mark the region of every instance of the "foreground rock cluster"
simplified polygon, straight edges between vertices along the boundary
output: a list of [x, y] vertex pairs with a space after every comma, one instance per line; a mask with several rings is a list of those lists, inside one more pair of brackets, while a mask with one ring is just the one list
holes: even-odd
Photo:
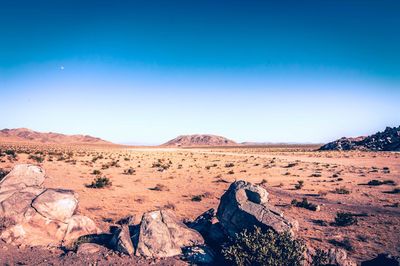
[[71, 191], [67, 190], [47, 189], [42, 187], [45, 177], [45, 172], [39, 167], [32, 165], [17, 165], [0, 183], [0, 216], [4, 224], [8, 225], [5, 229], [1, 231], [0, 238], [5, 242], [19, 245], [36, 246], [66, 246], [72, 244], [79, 236], [87, 234], [99, 233], [100, 231], [92, 220], [86, 216], [74, 215], [78, 202], [76, 195]]
[[[78, 199], [74, 192], [67, 190], [45, 189], [42, 185], [45, 179], [45, 172], [40, 168], [33, 165], [17, 165], [7, 176], [0, 181], [0, 239], [8, 243], [27, 246], [62, 247], [74, 251], [83, 256], [97, 253], [103, 250], [111, 249], [122, 254], [152, 258], [162, 258], [176, 256], [180, 256], [195, 264], [209, 264], [215, 262], [223, 244], [230, 238], [245, 229], [251, 229], [257, 226], [263, 229], [270, 229], [278, 233], [289, 232], [294, 238], [298, 227], [297, 221], [285, 217], [281, 211], [268, 203], [268, 192], [263, 188], [244, 181], [237, 181], [233, 183], [221, 198], [217, 213], [212, 208], [190, 223], [182, 223], [171, 210], [157, 210], [144, 213], [139, 224], [135, 224], [132, 215], [121, 220], [108, 232], [101, 232], [90, 218], [75, 214], [78, 203]], [[330, 249], [328, 253], [329, 264], [346, 266], [357, 265], [347, 255], [344, 250], [336, 249]], [[304, 265], [311, 265], [313, 250], [309, 247]]]
[[398, 127], [387, 127], [383, 132], [379, 132], [375, 134], [366, 137], [350, 138], [342, 138], [322, 146], [319, 150], [353, 150], [376, 151], [400, 151], [400, 126]]

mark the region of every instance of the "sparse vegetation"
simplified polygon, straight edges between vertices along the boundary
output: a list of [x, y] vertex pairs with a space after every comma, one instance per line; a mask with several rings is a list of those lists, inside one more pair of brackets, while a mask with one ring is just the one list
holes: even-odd
[[344, 187], [340, 187], [342, 188], [335, 188], [335, 191], [334, 189], [333, 193], [340, 194], [350, 194], [351, 192], [351, 191]]
[[130, 168], [124, 170], [124, 174], [127, 175], [131, 175], [135, 174], [136, 170], [134, 168], [130, 167]]
[[91, 184], [86, 185], [86, 187], [91, 188], [102, 188], [109, 187], [113, 184], [112, 183], [108, 177], [98, 177], [94, 179]]
[[357, 220], [352, 213], [343, 212], [339, 212], [336, 214], [335, 221], [335, 225], [338, 226], [347, 226], [352, 225], [357, 223]]
[[277, 233], [271, 230], [263, 231], [258, 227], [255, 227], [254, 230], [250, 231], [245, 230], [237, 235], [237, 236], [224, 246], [222, 252], [228, 263], [241, 266], [248, 265], [255, 265], [276, 266], [285, 265], [298, 266], [302, 265], [304, 258], [305, 245], [302, 241], [292, 238], [288, 232], [282, 233]]
[[295, 199], [292, 200], [291, 204], [297, 207], [304, 208], [310, 210], [315, 211], [319, 210], [319, 206], [315, 204], [308, 202], [307, 198], [303, 198], [302, 201], [298, 201]]
[[299, 189], [303, 188], [304, 184], [304, 181], [303, 180], [299, 180], [297, 184], [295, 184], [295, 189], [297, 190], [301, 190]]
[[41, 163], [43, 162], [45, 158], [42, 156], [38, 155], [34, 154], [36, 155], [30, 155], [28, 158], [37, 162], [37, 163]]
[[396, 185], [396, 183], [392, 180], [386, 180], [382, 181], [374, 179], [375, 180], [370, 180], [367, 184], [367, 185], [371, 186], [375, 186], [386, 185], [384, 184], [389, 185]]

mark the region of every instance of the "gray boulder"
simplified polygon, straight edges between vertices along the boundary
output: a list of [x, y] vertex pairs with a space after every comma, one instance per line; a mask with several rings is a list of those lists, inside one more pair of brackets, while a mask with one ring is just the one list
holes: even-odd
[[221, 198], [217, 213], [217, 217], [221, 225], [228, 234], [233, 237], [239, 232], [245, 229], [251, 229], [257, 226], [263, 229], [271, 229], [277, 232], [282, 232], [287, 231], [293, 234], [294, 231], [297, 231], [298, 225], [296, 221], [285, 218], [280, 210], [268, 204], [268, 192], [263, 188], [244, 181], [236, 181], [230, 185], [229, 189], [225, 192]]
[[157, 210], [159, 211], [154, 211], [143, 214], [139, 230], [139, 234], [136, 252], [136, 256], [141, 256], [157, 258], [169, 257], [182, 254], [182, 248], [185, 247], [204, 244], [204, 241], [201, 235], [196, 231], [187, 227], [186, 225], [179, 221], [171, 211], [167, 210]]

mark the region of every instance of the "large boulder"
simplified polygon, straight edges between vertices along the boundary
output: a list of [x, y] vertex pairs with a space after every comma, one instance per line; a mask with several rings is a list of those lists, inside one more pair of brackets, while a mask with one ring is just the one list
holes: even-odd
[[36, 198], [32, 201], [32, 207], [39, 213], [45, 217], [51, 219], [62, 221], [64, 221], [72, 216], [78, 204], [78, 201], [73, 192], [69, 190], [63, 190], [47, 189], [41, 194]]
[[0, 194], [1, 194], [7, 191], [11, 191], [20, 190], [27, 187], [38, 187], [42, 185], [45, 179], [45, 173], [43, 169], [39, 167], [34, 165], [25, 164], [21, 164], [15, 166], [10, 173], [7, 174], [0, 182]]
[[53, 189], [46, 189], [40, 186], [44, 183], [45, 174], [42, 169], [33, 165], [17, 165], [0, 183], [0, 218], [10, 221], [9, 225], [0, 232], [0, 239], [6, 242], [18, 245], [35, 246], [59, 246], [63, 243], [71, 243], [82, 235], [99, 233], [100, 231], [92, 220], [89, 217], [73, 215], [77, 207], [78, 201], [75, 194], [71, 191], [67, 190]]
[[228, 234], [233, 237], [239, 232], [245, 229], [251, 229], [255, 226], [261, 227], [263, 229], [271, 229], [279, 233], [286, 231], [292, 233], [297, 230], [297, 222], [284, 217], [282, 212], [278, 209], [268, 204], [268, 192], [263, 188], [244, 181], [236, 181], [230, 185], [229, 189], [225, 192], [221, 198], [217, 213], [217, 217], [221, 225]]
[[185, 247], [204, 244], [204, 241], [201, 235], [196, 231], [187, 227], [186, 225], [179, 221], [171, 211], [167, 210], [157, 210], [159, 211], [154, 211], [143, 214], [140, 225], [138, 241], [136, 251], [136, 256], [141, 256], [157, 258], [169, 257], [182, 254], [182, 248]]

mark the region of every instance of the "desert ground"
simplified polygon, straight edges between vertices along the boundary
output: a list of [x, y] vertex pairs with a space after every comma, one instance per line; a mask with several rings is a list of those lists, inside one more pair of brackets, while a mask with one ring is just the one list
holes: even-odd
[[[269, 198], [272, 204], [283, 210], [286, 216], [296, 219], [300, 223], [298, 235], [313, 246], [322, 248], [336, 246], [346, 249], [351, 257], [358, 261], [369, 259], [380, 253], [389, 253], [393, 255], [400, 255], [400, 196], [399, 192], [400, 174], [400, 153], [388, 152], [330, 151], [318, 152], [316, 146], [287, 146], [191, 148], [138, 148], [115, 146], [77, 146], [4, 143], [0, 147], [2, 151], [11, 150], [16, 152], [0, 157], [0, 168], [6, 171], [11, 170], [14, 165], [24, 163], [39, 164], [46, 172], [47, 177], [44, 186], [50, 188], [61, 188], [74, 190], [79, 196], [79, 207], [78, 212], [91, 218], [105, 231], [115, 222], [128, 215], [135, 215], [135, 222], [139, 222], [144, 212], [161, 208], [171, 209], [183, 220], [191, 220], [211, 208], [217, 208], [220, 197], [234, 180], [244, 180], [264, 186], [270, 194]], [[354, 213], [357, 220], [356, 224], [344, 227], [336, 226], [333, 222], [338, 211]], [[1, 263], [24, 259], [17, 256], [13, 247], [0, 242]], [[303, 208], [296, 207], [291, 204], [293, 199], [301, 200], [306, 197], [309, 202], [320, 205], [320, 211], [313, 211]], [[103, 188], [91, 188], [87, 186], [98, 176], [109, 178], [113, 185]], [[387, 181], [380, 184], [367, 183], [372, 180]], [[42, 253], [30, 250], [36, 254]]]

